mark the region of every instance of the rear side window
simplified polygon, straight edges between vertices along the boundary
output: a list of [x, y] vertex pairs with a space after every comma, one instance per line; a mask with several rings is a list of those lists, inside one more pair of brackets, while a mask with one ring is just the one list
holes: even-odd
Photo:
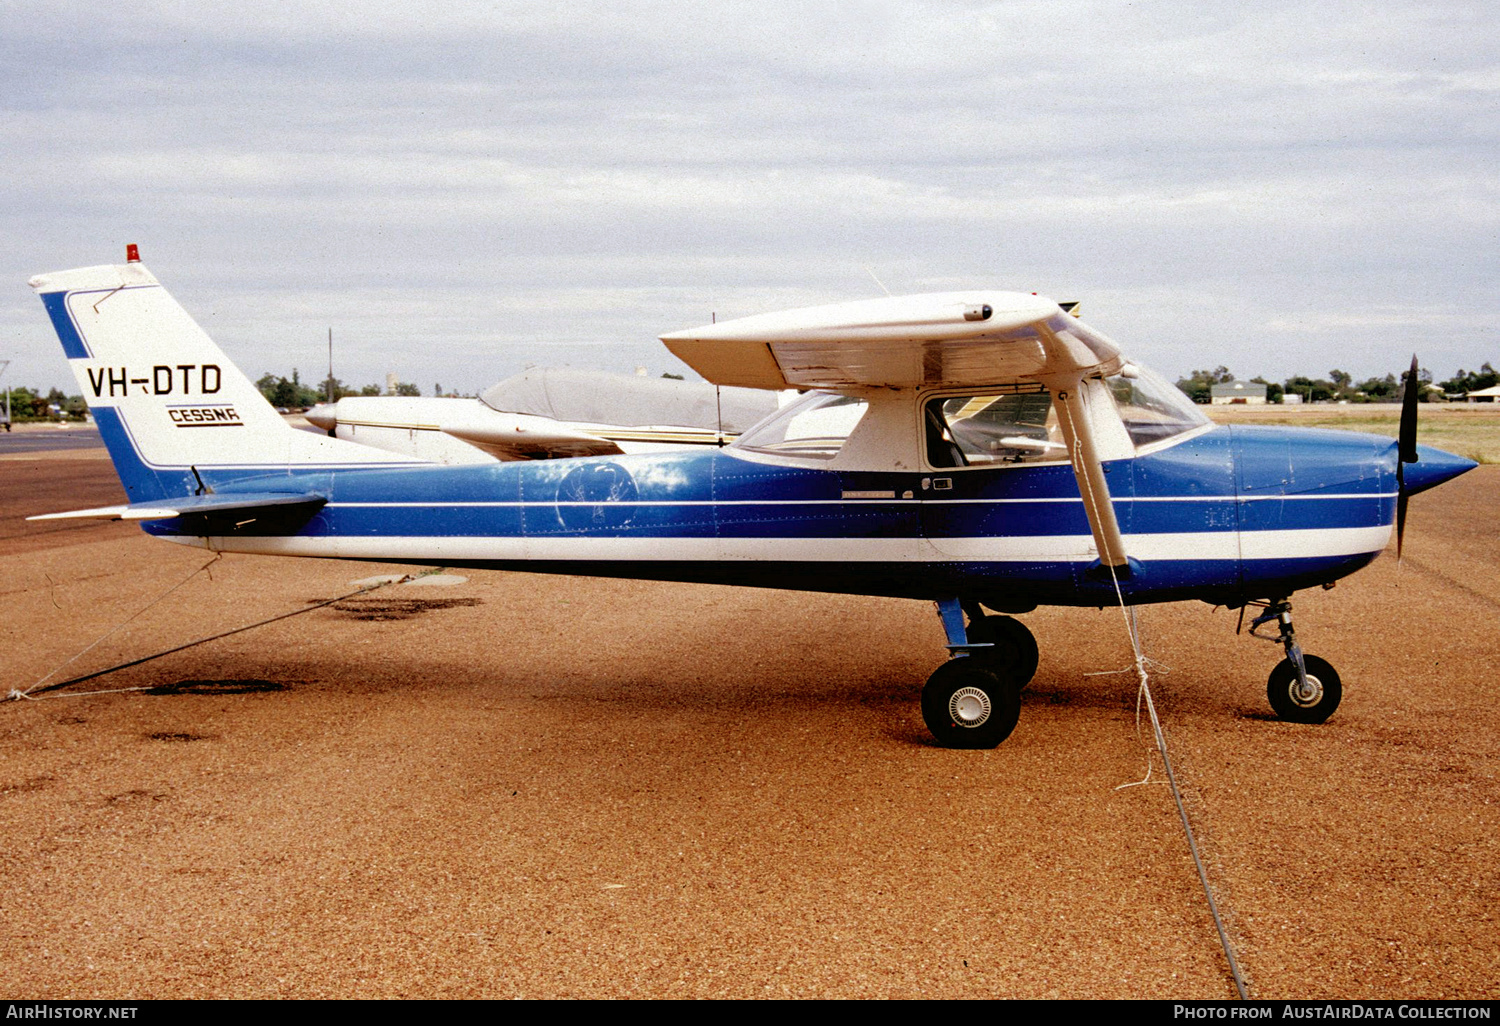
[[777, 414], [755, 426], [734, 442], [732, 448], [775, 455], [817, 460], [828, 460], [836, 456], [867, 410], [867, 401], [861, 398], [823, 393], [812, 393], [790, 404]]

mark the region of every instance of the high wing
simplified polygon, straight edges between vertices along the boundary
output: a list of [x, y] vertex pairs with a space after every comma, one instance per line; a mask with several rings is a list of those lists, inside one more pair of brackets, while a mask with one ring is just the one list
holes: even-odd
[[769, 313], [707, 325], [661, 336], [666, 347], [711, 383], [769, 389], [801, 388], [843, 392], [870, 388], [981, 387], [1023, 380], [1050, 382], [1114, 373], [1121, 365], [1120, 351], [1112, 341], [1070, 316], [1053, 300], [1017, 292], [973, 291], [884, 298]]
[[1025, 381], [1040, 383], [1054, 394], [1059, 421], [1103, 566], [1128, 574], [1128, 558], [1093, 435], [1083, 381], [1129, 370], [1114, 342], [1083, 324], [1050, 299], [1018, 292], [972, 291], [883, 298], [777, 312], [716, 323], [660, 336], [667, 348], [711, 383], [766, 388], [807, 388], [854, 394], [874, 389], [916, 389], [932, 387], [987, 387]]

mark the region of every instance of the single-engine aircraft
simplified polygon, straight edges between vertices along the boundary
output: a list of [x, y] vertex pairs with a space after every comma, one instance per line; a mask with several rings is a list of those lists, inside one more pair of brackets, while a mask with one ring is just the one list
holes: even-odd
[[1296, 590], [1330, 584], [1370, 563], [1403, 528], [1408, 497], [1473, 468], [1472, 461], [1415, 443], [1416, 387], [1407, 387], [1399, 440], [1331, 430], [1214, 426], [1170, 383], [1124, 358], [1117, 344], [1039, 295], [987, 290], [891, 297], [746, 317], [662, 336], [667, 347], [713, 384], [810, 391], [720, 449], [447, 467], [291, 428], [139, 261], [132, 246], [124, 263], [41, 275], [33, 279], [130, 498], [125, 505], [48, 516], [130, 518], [158, 538], [219, 551], [772, 587], [926, 599], [936, 603], [951, 655], [922, 688], [922, 715], [940, 744], [992, 748], [1011, 734], [1039, 655], [1035, 639], [1015, 617], [1042, 604], [1094, 606], [1192, 600], [1261, 610], [1251, 629], [1274, 630], [1287, 655], [1269, 676], [1268, 700], [1283, 720], [1323, 722], [1342, 695], [1338, 673], [1297, 644], [1289, 599]]

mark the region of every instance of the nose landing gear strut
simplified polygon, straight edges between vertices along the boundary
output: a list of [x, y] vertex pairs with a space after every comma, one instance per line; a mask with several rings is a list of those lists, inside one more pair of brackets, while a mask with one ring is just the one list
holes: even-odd
[[[1287, 655], [1272, 671], [1268, 680], [1267, 691], [1269, 702], [1279, 718], [1288, 722], [1313, 724], [1325, 722], [1338, 707], [1342, 696], [1341, 682], [1335, 669], [1323, 659], [1303, 653], [1294, 633], [1289, 598], [1250, 603], [1266, 610], [1252, 621], [1250, 634], [1261, 639], [1281, 643]], [[1277, 637], [1259, 630], [1263, 625], [1274, 622], [1279, 629]]]

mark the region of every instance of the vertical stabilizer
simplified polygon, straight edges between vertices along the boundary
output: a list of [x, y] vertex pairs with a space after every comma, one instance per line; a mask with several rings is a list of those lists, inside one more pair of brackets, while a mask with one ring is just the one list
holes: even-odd
[[192, 494], [202, 489], [204, 472], [232, 472], [236, 478], [278, 471], [413, 463], [412, 459], [292, 428], [142, 264], [133, 262], [38, 275], [29, 284], [39, 293], [132, 503]]

